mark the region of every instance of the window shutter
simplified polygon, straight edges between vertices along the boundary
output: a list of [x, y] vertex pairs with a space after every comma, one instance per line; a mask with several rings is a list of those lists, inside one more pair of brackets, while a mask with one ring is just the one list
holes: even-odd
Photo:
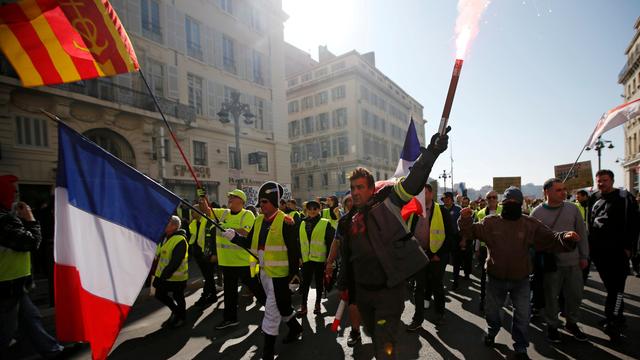
[[223, 69], [223, 35], [220, 31], [213, 30], [213, 36], [212, 36], [214, 44], [214, 59], [215, 67], [219, 69]]
[[218, 102], [216, 101], [215, 90], [216, 87], [214, 82], [210, 80], [207, 81], [208, 104], [208, 112], [210, 117], [216, 119], [217, 119], [217, 112], [219, 111]]
[[208, 27], [203, 27], [204, 33], [204, 39], [206, 51], [205, 54], [205, 61], [211, 66], [215, 66], [215, 57], [216, 55], [214, 38], [215, 34], [213, 29]]
[[254, 50], [250, 48], [247, 48], [246, 61], [246, 79], [253, 82], [255, 81], [254, 77], [253, 68], [253, 60], [254, 60], [253, 56]]
[[265, 99], [264, 104], [264, 130], [267, 131], [273, 131], [273, 125], [272, 102]]
[[246, 68], [247, 48], [242, 44], [238, 41], [234, 39], [234, 47], [236, 52], [234, 55], [236, 64], [237, 74], [240, 78], [247, 79], [246, 74], [247, 73]]
[[177, 50], [176, 27], [176, 10], [174, 6], [166, 3], [162, 2], [162, 6], [164, 7], [165, 25], [166, 30], [163, 34], [166, 41], [167, 46], [171, 49]]
[[126, 26], [127, 31], [137, 34], [141, 34], [141, 13], [140, 6], [141, 8], [140, 0], [127, 1], [127, 10], [126, 15], [128, 22]]
[[175, 21], [176, 27], [175, 25], [176, 46], [176, 50], [181, 53], [186, 54], [186, 44], [187, 42], [185, 24], [185, 13], [177, 9], [176, 8], [175, 15]]
[[175, 100], [179, 100], [180, 96], [179, 95], [178, 70], [176, 66], [168, 65], [168, 97]]

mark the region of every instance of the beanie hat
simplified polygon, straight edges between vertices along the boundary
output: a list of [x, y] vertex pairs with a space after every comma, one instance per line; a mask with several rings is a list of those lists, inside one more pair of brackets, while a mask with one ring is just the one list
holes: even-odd
[[4, 175], [0, 177], [0, 207], [7, 209], [11, 209], [12, 205], [15, 200], [15, 195], [16, 189], [14, 184], [18, 181], [17, 177], [13, 175]]
[[280, 199], [283, 195], [284, 191], [283, 187], [279, 184], [272, 181], [268, 181], [261, 186], [259, 190], [258, 196], [258, 200], [263, 199], [267, 199], [274, 207], [278, 208]]
[[509, 200], [513, 200], [518, 203], [522, 204], [523, 202], [523, 196], [522, 192], [518, 188], [514, 186], [510, 186], [510, 187], [506, 189], [503, 195], [504, 196], [503, 201], [503, 202]]

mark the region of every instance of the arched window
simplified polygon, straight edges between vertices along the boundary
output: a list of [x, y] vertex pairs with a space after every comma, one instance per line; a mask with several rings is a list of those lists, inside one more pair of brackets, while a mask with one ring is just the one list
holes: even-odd
[[103, 128], [87, 130], [83, 135], [124, 162], [134, 167], [136, 163], [133, 149], [127, 140], [119, 134], [109, 129]]

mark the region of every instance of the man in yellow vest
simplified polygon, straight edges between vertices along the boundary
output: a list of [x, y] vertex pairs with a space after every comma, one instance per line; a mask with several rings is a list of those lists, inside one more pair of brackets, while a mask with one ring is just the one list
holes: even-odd
[[[480, 301], [479, 308], [482, 313], [484, 308], [486, 293], [486, 282], [487, 278], [486, 267], [486, 260], [488, 256], [488, 251], [485, 243], [476, 238], [475, 247], [476, 257], [481, 269], [481, 274], [480, 278], [481, 282], [480, 291]], [[502, 211], [502, 207], [498, 202], [498, 193], [492, 190], [486, 194], [485, 199], [487, 206], [482, 208], [475, 213], [475, 222], [481, 222], [486, 217], [490, 215], [500, 215]]]
[[313, 277], [315, 277], [316, 295], [314, 314], [319, 315], [321, 312], [321, 302], [323, 290], [323, 276], [328, 250], [331, 246], [335, 233], [335, 231], [328, 220], [320, 217], [320, 204], [316, 201], [311, 201], [307, 202], [306, 207], [308, 216], [300, 225], [299, 234], [302, 262], [302, 273], [303, 277], [301, 285], [302, 303], [298, 315], [301, 317], [307, 314], [307, 303], [310, 284]]
[[328, 219], [335, 231], [337, 227], [338, 220], [340, 219], [341, 215], [339, 207], [339, 202], [337, 196], [329, 196], [326, 201], [327, 207], [322, 210], [322, 218]]
[[444, 273], [453, 241], [451, 234], [453, 223], [449, 212], [433, 200], [433, 190], [431, 185], [427, 183], [424, 190], [425, 202], [424, 216], [418, 216], [414, 215], [409, 219], [409, 223], [415, 236], [420, 242], [422, 248], [429, 258], [430, 262], [415, 275], [416, 285], [414, 290], [415, 308], [413, 319], [407, 330], [412, 332], [422, 328], [425, 306], [432, 294], [434, 299], [434, 306], [436, 314], [435, 323], [440, 324], [443, 319], [445, 311], [445, 298], [443, 281]]
[[[224, 285], [224, 312], [223, 321], [214, 328], [220, 330], [238, 325], [237, 315], [238, 299], [238, 284], [239, 280], [249, 288], [261, 305], [265, 304], [266, 296], [256, 277], [251, 277], [250, 264], [251, 256], [247, 251], [219, 234], [216, 238], [217, 259], [223, 273]], [[249, 210], [243, 209], [248, 197], [241, 189], [236, 189], [228, 193], [228, 208], [213, 209], [213, 216], [224, 229], [232, 229], [242, 236], [246, 236], [254, 225], [255, 217]]]
[[153, 285], [156, 288], [155, 297], [171, 310], [171, 316], [160, 326], [165, 327], [176, 328], [184, 325], [186, 318], [186, 306], [184, 292], [188, 278], [188, 246], [186, 238], [186, 232], [180, 228], [181, 224], [180, 218], [174, 215], [171, 218], [165, 229], [165, 238], [161, 244], [157, 246], [156, 255], [158, 263], [155, 273], [155, 277]]
[[[193, 211], [192, 214], [192, 220], [189, 226], [189, 249], [199, 268], [204, 279], [204, 285], [202, 295], [194, 304], [199, 307], [205, 308], [217, 301], [217, 297], [215, 283], [214, 274], [216, 269], [214, 264], [216, 252], [215, 241], [214, 237], [216, 232], [215, 226], [210, 221]], [[212, 211], [208, 204], [208, 201], [202, 196], [198, 201], [198, 207], [200, 211], [212, 217]]]
[[63, 348], [56, 339], [49, 335], [44, 329], [39, 311], [30, 300], [28, 293], [32, 283], [31, 272], [30, 251], [38, 249], [41, 239], [40, 225], [35, 219], [29, 206], [22, 202], [17, 203], [10, 212], [15, 198], [17, 177], [10, 175], [0, 176], [0, 358], [4, 358], [10, 343], [19, 326], [24, 332], [36, 351], [44, 358], [51, 358], [61, 355]]
[[287, 202], [287, 209], [285, 212], [288, 216], [292, 217], [296, 223], [298, 223], [302, 220], [301, 217], [299, 210], [298, 212], [297, 201], [294, 199], [289, 199]]
[[283, 342], [288, 343], [300, 340], [302, 333], [302, 327], [295, 317], [295, 312], [292, 306], [289, 285], [292, 276], [297, 273], [300, 257], [300, 245], [298, 239], [298, 224], [277, 207], [284, 191], [283, 187], [278, 183], [270, 181], [263, 184], [259, 190], [258, 196], [261, 213], [257, 217], [252, 229], [246, 237], [240, 236], [234, 229], [228, 229], [223, 233], [224, 237], [233, 243], [249, 249], [258, 256], [260, 268], [259, 276], [266, 295], [265, 313], [262, 325], [262, 330], [265, 335], [262, 359], [273, 359], [275, 355], [275, 342], [279, 332], [280, 323], [285, 322], [289, 328], [289, 332]]

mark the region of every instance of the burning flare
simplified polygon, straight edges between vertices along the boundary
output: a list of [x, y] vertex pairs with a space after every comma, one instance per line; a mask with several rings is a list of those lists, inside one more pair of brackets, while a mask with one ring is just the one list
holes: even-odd
[[456, 59], [464, 59], [469, 47], [470, 42], [477, 36], [478, 32], [480, 18], [489, 4], [489, 0], [459, 0], [458, 5], [458, 10], [459, 14], [457, 19], [455, 28], [456, 40]]

